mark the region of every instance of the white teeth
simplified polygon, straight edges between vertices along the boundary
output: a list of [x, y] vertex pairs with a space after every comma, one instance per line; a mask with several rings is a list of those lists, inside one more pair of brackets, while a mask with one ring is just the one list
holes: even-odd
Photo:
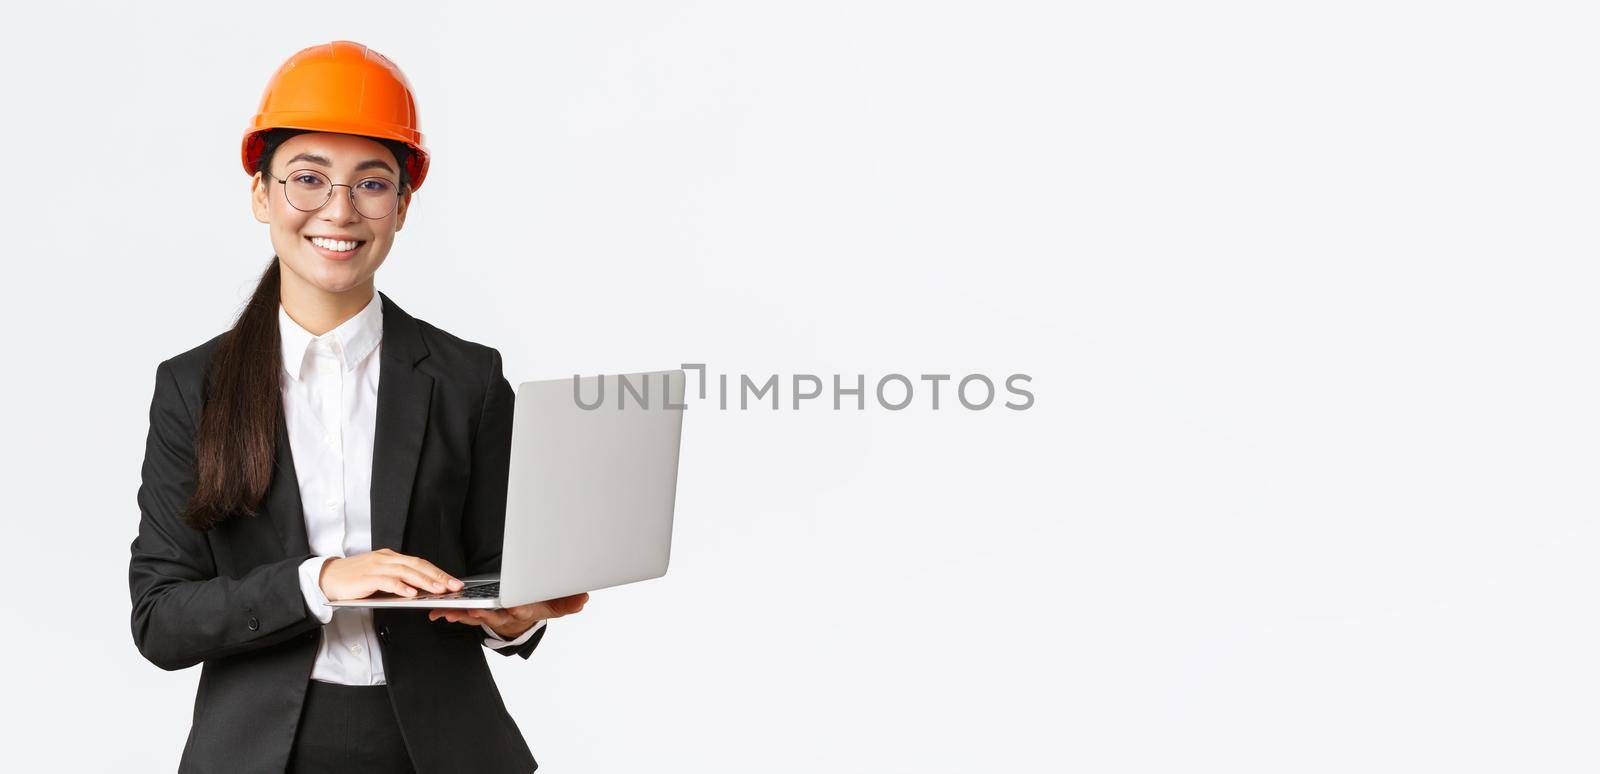
[[360, 242], [341, 240], [331, 240], [313, 236], [310, 240], [313, 244], [326, 249], [339, 252], [349, 251], [354, 249]]

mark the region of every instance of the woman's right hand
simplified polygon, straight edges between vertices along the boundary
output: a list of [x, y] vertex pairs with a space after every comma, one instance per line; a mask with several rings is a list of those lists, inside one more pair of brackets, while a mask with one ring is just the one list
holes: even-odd
[[436, 593], [460, 591], [464, 584], [425, 559], [400, 553], [386, 548], [354, 556], [334, 558], [323, 563], [318, 584], [328, 600], [361, 599], [381, 591], [407, 597], [416, 595], [419, 589]]

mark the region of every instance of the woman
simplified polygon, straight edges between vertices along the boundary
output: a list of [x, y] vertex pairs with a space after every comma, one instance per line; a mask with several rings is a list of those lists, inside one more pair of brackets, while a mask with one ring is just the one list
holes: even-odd
[[495, 611], [331, 608], [327, 600], [460, 589], [459, 578], [499, 569], [514, 399], [497, 350], [458, 338], [412, 317], [375, 288], [374, 279], [429, 168], [408, 82], [392, 62], [358, 44], [341, 41], [296, 53], [273, 77], [243, 148], [255, 217], [268, 226], [275, 256], [233, 329], [158, 365], [140, 493], [141, 520], [130, 563], [133, 638], [144, 657], [169, 671], [203, 663], [191, 730], [179, 768], [185, 772], [529, 772], [538, 767], [489, 675], [484, 649], [528, 658], [545, 632], [545, 621], [582, 610], [587, 594]]

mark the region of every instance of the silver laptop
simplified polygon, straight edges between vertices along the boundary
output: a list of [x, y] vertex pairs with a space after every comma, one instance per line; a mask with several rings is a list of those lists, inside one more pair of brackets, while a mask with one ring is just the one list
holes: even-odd
[[333, 607], [504, 608], [660, 577], [668, 568], [677, 479], [685, 381], [684, 370], [657, 372], [585, 377], [521, 383], [516, 395], [501, 568], [498, 573], [461, 578], [466, 586], [458, 592], [401, 597], [383, 591], [363, 599], [331, 601]]

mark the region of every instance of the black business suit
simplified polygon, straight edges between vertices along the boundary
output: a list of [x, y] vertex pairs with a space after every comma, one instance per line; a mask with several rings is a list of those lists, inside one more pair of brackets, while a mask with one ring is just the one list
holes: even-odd
[[[142, 518], [130, 561], [133, 638], [143, 656], [168, 671], [203, 663], [191, 729], [179, 772], [282, 772], [287, 763], [323, 626], [307, 607], [297, 578], [298, 565], [311, 556], [285, 421], [278, 416], [275, 471], [259, 516], [234, 518], [204, 533], [184, 525], [177, 517], [195, 488], [193, 436], [201, 413], [209, 361], [222, 336], [159, 364], [150, 412], [150, 427], [138, 498]], [[410, 316], [382, 294], [383, 328], [372, 476], [372, 546], [424, 557], [458, 578], [500, 569], [514, 396], [497, 350], [461, 339]], [[538, 767], [517, 726], [507, 712], [487, 666], [482, 628], [428, 619], [425, 610], [376, 610], [374, 617], [393, 706], [417, 772], [529, 772]], [[496, 652], [528, 658], [544, 635], [542, 630], [521, 646]]]

